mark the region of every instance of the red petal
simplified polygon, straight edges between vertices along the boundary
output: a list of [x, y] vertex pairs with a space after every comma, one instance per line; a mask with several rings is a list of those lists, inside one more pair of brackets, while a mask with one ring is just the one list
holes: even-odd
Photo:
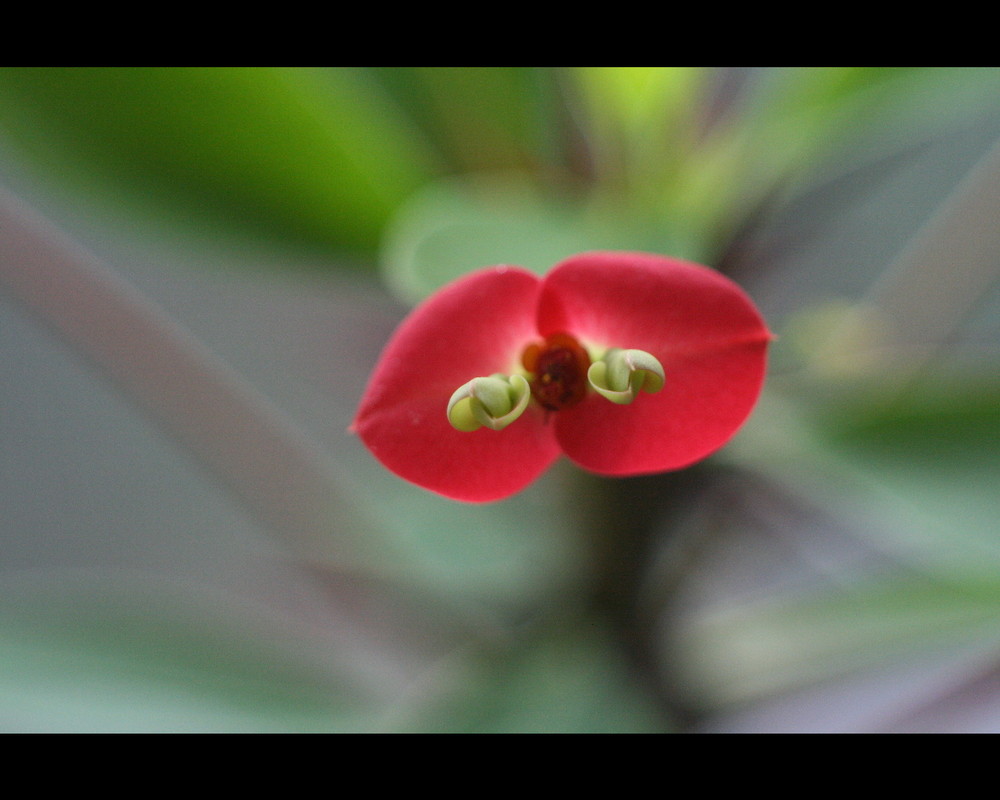
[[561, 411], [555, 420], [557, 437], [566, 455], [588, 470], [611, 475], [641, 474], [681, 468], [701, 459], [726, 444], [748, 417], [760, 394], [766, 369], [766, 351], [771, 335], [755, 306], [742, 289], [721, 274], [702, 266], [657, 256], [633, 253], [588, 253], [564, 261], [546, 276], [539, 302], [539, 332], [571, 331], [588, 346], [642, 349], [659, 358], [667, 375], [664, 388], [657, 394], [642, 393], [631, 405], [619, 406], [593, 394], [578, 406]]
[[380, 462], [400, 477], [452, 499], [481, 503], [509, 496], [533, 482], [560, 453], [550, 425], [544, 425], [541, 411], [530, 407], [522, 417], [502, 431], [458, 432], [447, 421], [446, 408], [452, 393], [469, 380], [499, 372], [507, 375], [516, 371], [524, 345], [538, 338], [535, 312], [540, 281], [535, 275], [517, 268], [497, 267], [475, 272], [439, 291], [419, 306], [401, 324], [386, 347], [364, 393], [353, 428]]

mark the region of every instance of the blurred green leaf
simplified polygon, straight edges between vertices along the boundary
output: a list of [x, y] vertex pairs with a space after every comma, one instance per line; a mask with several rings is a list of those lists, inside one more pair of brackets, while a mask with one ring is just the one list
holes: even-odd
[[868, 461], [891, 463], [917, 471], [940, 472], [942, 467], [971, 471], [1000, 467], [1000, 387], [991, 381], [975, 378], [965, 381], [957, 379], [928, 381], [903, 395], [886, 402], [848, 404], [844, 398], [828, 415], [826, 423], [832, 441]]
[[938, 132], [968, 123], [978, 115], [997, 110], [996, 92], [1000, 85], [1000, 69], [990, 68], [892, 67], [814, 67], [794, 69], [771, 69], [761, 71], [745, 101], [739, 120], [754, 148], [751, 154], [763, 167], [773, 169], [776, 164], [814, 166], [812, 159], [829, 159], [833, 154], [849, 158], [853, 148], [855, 159], [867, 159], [872, 148], [884, 150], [911, 146]]
[[554, 140], [555, 89], [551, 72], [543, 68], [508, 67], [381, 67], [368, 69], [421, 129], [455, 172], [467, 172], [540, 169], [545, 164], [556, 162], [561, 153], [561, 143]]
[[650, 188], [658, 196], [665, 181], [669, 180], [679, 161], [688, 155], [696, 134], [696, 127], [704, 110], [697, 104], [704, 91], [708, 72], [705, 68], [675, 67], [584, 67], [571, 70], [575, 88], [581, 96], [585, 126], [596, 163], [596, 180], [625, 190], [630, 197], [627, 201], [639, 206], [651, 199]]
[[[743, 438], [729, 453], [751, 459], [755, 468], [801, 498], [821, 524], [834, 524], [869, 555], [814, 574], [804, 574], [753, 602], [721, 600], [684, 617], [680, 639], [671, 653], [684, 661], [682, 671], [709, 703], [741, 702], [888, 662], [892, 658], [995, 639], [1000, 628], [1000, 541], [996, 528], [997, 490], [1000, 480], [1000, 389], [993, 381], [926, 380], [887, 398], [878, 381], [826, 384], [813, 395], [802, 392], [781, 398], [771, 387]], [[810, 519], [796, 522], [808, 530]]]
[[916, 146], [944, 132], [965, 125], [984, 115], [997, 113], [1000, 69], [812, 67], [755, 69], [748, 72], [744, 86], [726, 105], [723, 112], [677, 161], [677, 171], [663, 184], [658, 207], [661, 215], [703, 242], [706, 252], [715, 253], [728, 242], [733, 233], [765, 204], [773, 204], [821, 180]]
[[947, 582], [900, 573], [857, 578], [853, 583], [833, 589], [776, 595], [758, 602], [744, 602], [707, 609], [686, 619], [673, 654], [688, 686], [708, 705], [738, 704], [885, 663], [901, 656], [992, 641], [1000, 646], [1000, 582], [975, 580]]
[[0, 710], [6, 730], [20, 732], [303, 732], [364, 730], [370, 725], [378, 693], [347, 669], [333, 647], [288, 623], [248, 609], [223, 608], [218, 597], [188, 593], [184, 600], [149, 588], [128, 591], [91, 588], [77, 592], [66, 587], [6, 593], [0, 612]]
[[525, 491], [504, 501], [485, 505], [458, 503], [412, 485], [389, 473], [358, 445], [339, 452], [356, 480], [355, 499], [381, 530], [359, 549], [360, 562], [352, 566], [428, 597], [450, 608], [455, 624], [467, 623], [485, 616], [504, 626], [579, 590], [582, 581], [586, 579], [586, 564], [579, 531], [587, 505], [575, 489], [576, 467], [560, 463]]
[[513, 264], [542, 273], [563, 258], [587, 248], [586, 241], [596, 241], [595, 232], [585, 229], [570, 207], [546, 202], [527, 186], [506, 180], [485, 182], [446, 181], [434, 184], [418, 194], [401, 210], [386, 233], [381, 258], [383, 276], [394, 292], [407, 301], [419, 300], [440, 287], [477, 268], [501, 264]]
[[655, 138], [666, 128], [670, 134], [671, 121], [688, 113], [705, 72], [704, 68], [650, 67], [582, 67], [572, 71], [592, 108], [592, 112], [603, 119], [597, 125], [605, 125], [629, 136], [644, 136]]
[[404, 205], [386, 231], [380, 261], [385, 282], [401, 298], [412, 303], [474, 269], [499, 264], [517, 265], [542, 274], [561, 260], [583, 251], [605, 249], [651, 250], [694, 259], [696, 254], [674, 237], [669, 226], [643, 225], [648, 221], [628, 216], [622, 209], [561, 198], [532, 187], [528, 180], [481, 175], [459, 180], [447, 180], [431, 183]]
[[948, 563], [963, 571], [975, 568], [991, 575], [1000, 568], [1000, 535], [997, 528], [998, 490], [1000, 483], [1000, 388], [992, 382], [949, 380], [946, 384], [926, 383], [889, 402], [843, 403], [826, 423], [826, 438], [860, 481], [872, 488], [871, 508], [880, 500], [881, 516], [897, 524], [880, 526], [881, 531], [903, 526], [908, 541], [919, 544], [928, 560], [942, 568]]
[[166, 213], [174, 224], [203, 228], [222, 221], [222, 229], [275, 237], [322, 248], [372, 250], [389, 215], [434, 169], [428, 152], [405, 117], [362, 74], [346, 69], [266, 68], [6, 68], [0, 71], [0, 125], [4, 134], [49, 180], [75, 184], [82, 202], [117, 207], [127, 199], [129, 212]]
[[654, 696], [643, 691], [613, 642], [598, 632], [567, 626], [558, 632], [510, 646], [459, 653], [439, 667], [437, 675], [429, 679], [422, 696], [396, 722], [401, 729], [425, 732], [467, 733], [647, 733], [668, 731], [670, 726]]
[[880, 379], [778, 389], [776, 380], [762, 398], [752, 419], [722, 455], [770, 477], [802, 496], [834, 518], [847, 520], [860, 537], [903, 563], [943, 575], [991, 574], [1000, 568], [1000, 537], [996, 533], [997, 487], [1000, 476], [1000, 393], [991, 382], [974, 381], [968, 384], [927, 381], [890, 400], [884, 396]]

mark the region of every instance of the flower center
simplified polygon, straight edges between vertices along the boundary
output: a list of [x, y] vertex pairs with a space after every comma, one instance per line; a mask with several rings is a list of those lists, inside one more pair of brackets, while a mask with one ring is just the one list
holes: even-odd
[[588, 353], [573, 336], [565, 333], [555, 333], [548, 336], [543, 343], [531, 343], [522, 353], [522, 365], [532, 375], [530, 386], [532, 395], [541, 406], [548, 410], [557, 411], [577, 404], [586, 397], [588, 386], [587, 374], [591, 363]]
[[548, 412], [569, 408], [583, 401], [591, 390], [615, 404], [630, 405], [641, 391], [656, 393], [664, 386], [664, 370], [659, 361], [649, 353], [633, 349], [610, 348], [592, 362], [588, 351], [571, 335], [561, 332], [549, 335], [544, 341], [530, 344], [523, 351], [521, 361], [526, 374], [497, 374], [472, 379], [454, 391], [447, 405], [447, 416], [451, 426], [460, 431], [471, 432], [485, 427], [499, 432], [518, 419], [528, 407], [532, 398]]

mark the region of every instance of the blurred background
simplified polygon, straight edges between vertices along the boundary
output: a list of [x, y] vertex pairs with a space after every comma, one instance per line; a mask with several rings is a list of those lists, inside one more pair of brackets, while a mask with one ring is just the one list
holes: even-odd
[[[0, 87], [0, 729], [9, 731], [686, 732], [972, 732], [1000, 730], [1000, 291], [1000, 70], [964, 68], [2, 68]], [[593, 248], [649, 250], [711, 264], [746, 287], [777, 334], [764, 396], [750, 421], [726, 449], [687, 471], [633, 479], [600, 479], [562, 462], [521, 496], [473, 507], [436, 497], [387, 473], [346, 430], [378, 353], [409, 308], [440, 285], [475, 268], [505, 262], [543, 272], [565, 256]]]

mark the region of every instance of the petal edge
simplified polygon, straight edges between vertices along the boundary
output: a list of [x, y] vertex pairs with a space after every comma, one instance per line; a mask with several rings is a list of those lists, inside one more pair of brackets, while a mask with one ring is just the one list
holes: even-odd
[[536, 337], [535, 310], [541, 280], [533, 274], [515, 267], [496, 267], [474, 272], [440, 291], [415, 308], [391, 336], [364, 392], [352, 428], [376, 458], [391, 471], [406, 480], [448, 498], [469, 502], [488, 502], [510, 496], [535, 480], [560, 455], [552, 426], [543, 424], [543, 415], [530, 407], [521, 418], [503, 430], [456, 431], [447, 420], [447, 404], [454, 391], [472, 378], [510, 372], [525, 344]]
[[708, 267], [645, 253], [596, 252], [579, 255], [561, 263], [546, 276], [539, 302], [539, 328], [544, 334], [549, 328], [574, 330], [592, 346], [642, 349], [659, 359], [665, 371], [664, 389], [654, 395], [640, 394], [633, 404], [621, 407], [593, 396], [579, 406], [563, 411], [555, 421], [557, 438], [566, 456], [587, 470], [608, 475], [646, 474], [686, 467], [716, 451], [732, 438], [752, 412], [764, 384], [770, 331], [749, 296], [734, 282]]

